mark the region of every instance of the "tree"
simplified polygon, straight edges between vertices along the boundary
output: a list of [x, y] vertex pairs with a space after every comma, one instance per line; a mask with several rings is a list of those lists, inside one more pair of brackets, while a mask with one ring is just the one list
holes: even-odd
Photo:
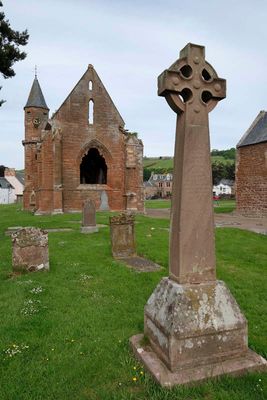
[[[0, 71], [4, 78], [7, 79], [16, 76], [13, 68], [13, 64], [18, 61], [25, 59], [26, 53], [20, 50], [18, 46], [25, 46], [28, 42], [29, 36], [27, 30], [21, 32], [13, 30], [10, 26], [9, 20], [5, 19], [5, 15], [4, 12], [0, 12]], [[0, 100], [0, 107], [4, 102], [4, 100]], [[3, 7], [2, 1], [0, 0], [0, 7]]]
[[218, 184], [219, 183], [221, 179], [226, 178], [225, 164], [221, 162], [215, 161], [216, 162], [212, 162], [212, 180], [214, 185]]

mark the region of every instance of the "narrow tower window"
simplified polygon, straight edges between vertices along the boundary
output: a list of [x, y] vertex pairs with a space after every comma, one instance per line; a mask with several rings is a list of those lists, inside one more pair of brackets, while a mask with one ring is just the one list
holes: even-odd
[[94, 103], [92, 99], [89, 101], [88, 116], [88, 120], [89, 124], [93, 124], [94, 120]]
[[90, 79], [89, 84], [89, 91], [92, 91], [93, 87], [93, 83]]

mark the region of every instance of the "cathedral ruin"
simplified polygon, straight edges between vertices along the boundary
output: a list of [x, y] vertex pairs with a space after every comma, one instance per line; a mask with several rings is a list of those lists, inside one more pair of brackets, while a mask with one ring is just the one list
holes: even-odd
[[33, 211], [37, 214], [72, 212], [81, 211], [83, 202], [88, 199], [94, 200], [97, 209], [104, 210], [127, 210], [143, 212], [144, 208], [143, 189], [143, 145], [141, 140], [124, 129], [124, 122], [93, 66], [89, 65], [87, 70], [80, 80], [57, 111], [49, 119], [49, 109], [46, 103], [36, 75], [25, 108], [25, 138], [23, 142], [25, 153], [25, 176], [24, 209]]

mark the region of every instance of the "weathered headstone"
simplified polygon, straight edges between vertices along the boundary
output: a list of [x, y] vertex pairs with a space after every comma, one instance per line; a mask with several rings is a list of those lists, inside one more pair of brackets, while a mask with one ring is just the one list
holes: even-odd
[[100, 205], [99, 210], [103, 211], [107, 211], [109, 210], [108, 197], [106, 191], [103, 190], [101, 193], [100, 198]]
[[214, 224], [213, 213], [208, 114], [226, 94], [226, 81], [219, 78], [211, 65], [205, 61], [204, 46], [189, 44], [180, 53], [180, 57], [169, 69], [164, 71], [158, 78], [158, 94], [165, 97], [169, 105], [177, 114], [177, 123], [174, 164], [174, 187], [172, 201], [169, 262], [169, 278], [163, 278], [149, 299], [145, 307], [144, 332], [150, 343], [147, 348], [143, 348], [141, 342], [143, 335], [137, 335], [131, 338], [131, 343], [136, 354], [159, 383], [164, 386], [169, 386], [201, 380], [223, 374], [234, 374], [266, 368], [267, 364], [263, 358], [247, 348], [247, 323], [236, 302], [223, 282], [216, 280], [215, 263]]
[[110, 217], [110, 231], [111, 237], [112, 253], [115, 258], [122, 258], [134, 256], [136, 253], [135, 241], [134, 222], [134, 214], [122, 213], [112, 217]]
[[12, 243], [12, 263], [14, 271], [27, 271], [31, 272], [34, 271], [49, 270], [49, 261], [48, 238], [48, 234], [43, 230], [38, 228], [30, 227], [26, 227], [18, 230], [11, 235]]
[[81, 233], [91, 233], [98, 232], [98, 229], [96, 225], [96, 212], [95, 205], [93, 201], [89, 199], [85, 201], [83, 206], [82, 221]]

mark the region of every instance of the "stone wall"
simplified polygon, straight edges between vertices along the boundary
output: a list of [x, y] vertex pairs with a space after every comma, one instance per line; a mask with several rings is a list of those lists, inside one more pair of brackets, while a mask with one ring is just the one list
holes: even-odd
[[247, 216], [267, 217], [267, 142], [237, 148], [236, 177], [236, 198], [237, 204], [236, 209], [238, 213]]
[[[47, 127], [47, 116], [37, 108], [26, 108], [25, 113], [25, 173], [26, 185], [24, 195], [24, 208], [34, 210], [38, 213], [74, 212], [81, 211], [83, 202], [88, 199], [94, 201], [97, 209], [101, 208], [103, 192], [108, 199], [107, 204], [109, 210], [123, 210], [127, 209], [143, 212], [144, 208], [143, 197], [143, 143], [133, 135], [128, 134], [124, 129], [124, 122], [108, 93], [93, 67], [89, 65], [88, 69], [49, 122], [50, 127]], [[97, 149], [98, 153], [105, 161], [107, 169], [107, 178], [105, 183], [89, 184], [80, 181], [80, 166], [84, 157], [92, 149]], [[89, 121], [89, 102], [94, 104], [93, 111], [93, 121]], [[41, 121], [40, 126], [36, 127], [32, 122], [36, 115]], [[36, 196], [35, 202], [30, 200]]]

